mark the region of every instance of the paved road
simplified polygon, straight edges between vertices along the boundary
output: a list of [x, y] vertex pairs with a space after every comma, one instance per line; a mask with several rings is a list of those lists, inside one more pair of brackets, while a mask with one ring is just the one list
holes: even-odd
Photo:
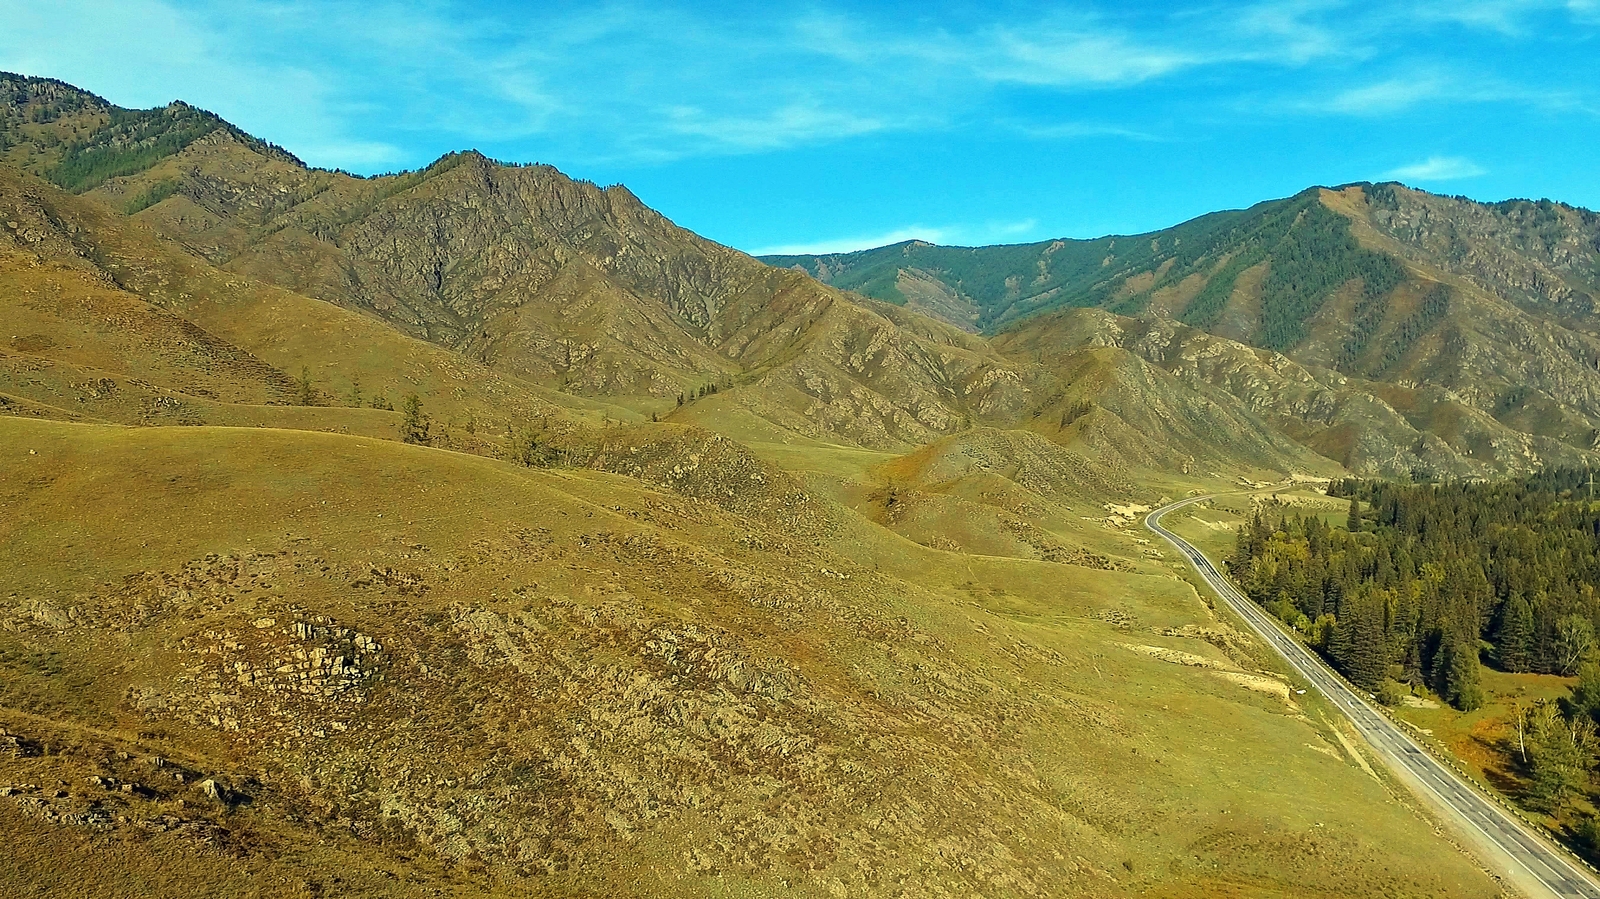
[[1160, 525], [1163, 514], [1213, 497], [1205, 496], [1174, 503], [1151, 512], [1145, 519], [1146, 527], [1176, 547], [1223, 600], [1237, 613], [1307, 681], [1321, 691], [1343, 712], [1386, 764], [1458, 828], [1502, 876], [1532, 896], [1600, 898], [1600, 886], [1556, 847], [1549, 845], [1419, 747], [1402, 729], [1382, 715], [1333, 673], [1313, 653], [1287, 634], [1273, 617], [1233, 587], [1204, 554]]

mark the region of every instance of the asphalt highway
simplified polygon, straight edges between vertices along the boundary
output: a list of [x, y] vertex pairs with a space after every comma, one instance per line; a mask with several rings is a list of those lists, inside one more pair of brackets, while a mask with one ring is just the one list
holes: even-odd
[[1409, 735], [1369, 704], [1367, 697], [1350, 688], [1308, 649], [1286, 633], [1271, 615], [1237, 590], [1201, 551], [1161, 526], [1161, 518], [1168, 512], [1214, 497], [1204, 496], [1173, 503], [1148, 514], [1144, 525], [1179, 550], [1214, 591], [1296, 670], [1302, 678], [1321, 692], [1344, 713], [1382, 761], [1479, 849], [1483, 861], [1530, 896], [1600, 898], [1600, 885], [1556, 847], [1547, 843], [1421, 748]]

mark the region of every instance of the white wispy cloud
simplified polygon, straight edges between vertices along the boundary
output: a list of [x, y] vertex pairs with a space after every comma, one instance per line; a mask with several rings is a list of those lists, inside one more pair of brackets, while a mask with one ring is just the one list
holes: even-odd
[[1487, 170], [1468, 159], [1460, 157], [1432, 156], [1424, 161], [1398, 167], [1385, 173], [1383, 178], [1402, 181], [1429, 182], [1468, 179], [1487, 174]]
[[1036, 231], [1038, 226], [1038, 219], [1031, 218], [1013, 222], [999, 222], [989, 223], [983, 230], [989, 239], [1023, 237]]
[[1316, 20], [1341, 5], [1335, 0], [1271, 0], [1241, 10], [1234, 18], [1232, 28], [1246, 40], [1247, 54], [1253, 58], [1278, 59], [1297, 65], [1328, 57], [1362, 57], [1370, 54], [1370, 49], [1355, 37], [1351, 28]]
[[741, 151], [774, 149], [801, 143], [828, 141], [879, 131], [891, 125], [885, 119], [855, 115], [845, 111], [823, 109], [814, 104], [804, 103], [791, 105], [752, 115], [720, 115], [695, 107], [672, 107], [667, 110], [667, 127], [676, 134], [703, 139], [712, 144]]
[[995, 81], [1045, 86], [1103, 86], [1136, 84], [1204, 63], [1208, 60], [1199, 53], [1139, 41], [1123, 35], [1076, 31], [1026, 32], [1001, 27], [990, 32], [968, 63], [978, 76]]
[[839, 254], [881, 247], [912, 240], [949, 246], [971, 246], [1020, 241], [1034, 235], [1038, 228], [1038, 220], [1031, 218], [1017, 221], [993, 221], [980, 224], [936, 226], [910, 225], [886, 232], [759, 247], [745, 251], [751, 255], [818, 255]]
[[1144, 142], [1157, 142], [1165, 139], [1146, 131], [1109, 124], [1089, 122], [1055, 122], [1046, 124], [1028, 123], [1016, 123], [1011, 126], [1019, 133], [1029, 137], [1041, 139], [1064, 139], [1106, 137], [1112, 137]]
[[1534, 33], [1539, 16], [1566, 15], [1582, 20], [1595, 11], [1595, 0], [1424, 0], [1405, 9], [1402, 15], [1424, 22], [1448, 23], [1475, 29], [1495, 32], [1510, 37], [1524, 37]]
[[1444, 91], [1445, 82], [1437, 76], [1395, 78], [1367, 85], [1342, 90], [1324, 102], [1307, 104], [1331, 112], [1354, 115], [1383, 115], [1405, 110], [1423, 102], [1439, 98]]
[[1326, 95], [1290, 100], [1281, 107], [1291, 112], [1369, 117], [1389, 116], [1428, 106], [1440, 107], [1449, 104], [1512, 103], [1524, 108], [1544, 111], [1593, 114], [1594, 105], [1580, 85], [1530, 86], [1504, 80], [1491, 73], [1476, 74], [1430, 68], [1397, 74], [1383, 80], [1340, 89]]
[[920, 240], [930, 243], [944, 243], [947, 238], [947, 229], [913, 225], [892, 230], [884, 233], [827, 239], [805, 242], [758, 247], [747, 250], [748, 254], [753, 256], [776, 255], [821, 255], [846, 253], [885, 246], [910, 240]]

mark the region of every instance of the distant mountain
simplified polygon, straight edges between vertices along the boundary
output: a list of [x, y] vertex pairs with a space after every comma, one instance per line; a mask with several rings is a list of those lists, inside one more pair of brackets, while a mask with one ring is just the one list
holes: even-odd
[[[1364, 184], [1308, 191], [1239, 211], [1216, 213], [1152, 234], [1010, 246], [953, 249], [914, 242], [836, 256], [766, 257], [769, 263], [802, 269], [825, 282], [934, 315], [973, 330], [1024, 334], [1040, 326], [1029, 319], [1057, 309], [1083, 307], [1178, 324], [1286, 355], [1329, 386], [1363, 392], [1386, 404], [1418, 434], [1413, 450], [1385, 450], [1387, 472], [1408, 464], [1421, 471], [1464, 471], [1479, 466], [1529, 465], [1594, 449], [1600, 442], [1600, 214], [1547, 201], [1486, 204], [1434, 195], [1395, 184]], [[1345, 449], [1362, 441], [1355, 436], [1317, 448], [1344, 464], [1357, 464]], [[1454, 461], [1427, 450], [1432, 436], [1450, 448]], [[1256, 400], [1262, 412], [1288, 414], [1287, 410]], [[1404, 443], [1396, 430], [1383, 441]]]
[[974, 247], [946, 247], [915, 240], [846, 254], [761, 256], [762, 261], [775, 266], [799, 269], [828, 284], [880, 300], [906, 306], [972, 330], [991, 331], [1026, 316], [1062, 306], [1108, 305], [1118, 301], [1125, 282], [1136, 274], [1157, 269], [1182, 246], [1209, 244], [1255, 210], [1209, 214], [1165, 232], [1084, 240], [1056, 240], [1027, 244]]

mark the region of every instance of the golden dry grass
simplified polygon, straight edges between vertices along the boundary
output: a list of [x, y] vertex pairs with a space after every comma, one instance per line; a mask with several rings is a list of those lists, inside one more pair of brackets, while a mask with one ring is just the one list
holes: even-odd
[[[845, 516], [820, 540], [603, 472], [526, 470], [483, 458], [351, 436], [274, 429], [142, 428], [0, 419], [0, 591], [8, 617], [0, 635], [4, 726], [42, 751], [0, 764], [0, 781], [41, 787], [0, 800], [25, 862], [7, 875], [18, 890], [46, 887], [83, 852], [108, 854], [92, 890], [136, 882], [151, 895], [233, 895], [246, 875], [268, 896], [321, 888], [342, 895], [389, 894], [395, 876], [463, 894], [591, 891], [614, 895], [767, 895], [788, 883], [795, 895], [1493, 895], [1493, 886], [1435, 834], [1400, 792], [1341, 757], [1315, 710], [1123, 645], [1162, 645], [1245, 673], [1260, 665], [1183, 581], [1154, 560], [1126, 572], [939, 551]], [[340, 627], [382, 645], [380, 655], [342, 648], [369, 677], [326, 696], [294, 692], [270, 662], [300, 648], [338, 645]], [[70, 824], [98, 804], [114, 820], [182, 819], [200, 836], [136, 836], [146, 826]], [[225, 811], [194, 791], [202, 774], [254, 798]], [[148, 767], [154, 755], [195, 773], [185, 785], [165, 784]], [[87, 784], [90, 775], [151, 789], [130, 795]]]

